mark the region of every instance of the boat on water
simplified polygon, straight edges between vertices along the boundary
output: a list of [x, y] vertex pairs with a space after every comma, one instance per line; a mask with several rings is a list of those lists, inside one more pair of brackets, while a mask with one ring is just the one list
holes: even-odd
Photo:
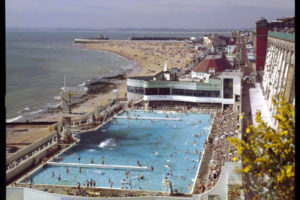
[[75, 43], [83, 43], [98, 42], [102, 42], [104, 40], [109, 40], [109, 38], [104, 36], [101, 34], [99, 34], [99, 36], [95, 38], [75, 38]]

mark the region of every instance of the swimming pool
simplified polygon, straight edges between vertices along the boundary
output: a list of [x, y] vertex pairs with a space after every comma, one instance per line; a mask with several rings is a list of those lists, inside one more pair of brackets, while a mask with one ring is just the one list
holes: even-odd
[[[167, 188], [161, 181], [166, 177], [171, 181], [173, 190], [184, 193], [190, 193], [193, 185], [201, 156], [199, 152], [203, 152], [204, 142], [207, 137], [211, 122], [210, 114], [174, 112], [150, 111], [146, 112], [142, 111], [126, 111], [119, 115], [119, 118], [115, 118], [96, 131], [92, 132], [88, 132], [80, 134], [80, 142], [67, 150], [60, 155], [64, 158], [58, 163], [78, 163], [78, 155], [80, 155], [80, 163], [90, 164], [92, 159], [94, 164], [101, 164], [103, 159], [105, 165], [114, 165], [137, 166], [137, 160], [144, 166], [153, 166], [153, 170], [131, 170], [117, 169], [81, 168], [81, 173], [79, 173], [79, 167], [47, 166], [38, 170], [32, 174], [27, 179], [29, 184], [31, 177], [34, 184], [42, 184], [67, 185], [76, 186], [78, 181], [82, 184], [86, 181], [92, 179], [96, 181], [96, 187], [111, 188], [109, 180], [113, 182], [112, 187], [120, 189], [123, 185], [125, 189], [159, 191], [163, 191]], [[130, 171], [130, 175], [126, 179], [126, 171]], [[60, 173], [61, 180], [57, 180]], [[143, 175], [144, 179], [138, 178]], [[69, 171], [66, 173], [67, 167]]]

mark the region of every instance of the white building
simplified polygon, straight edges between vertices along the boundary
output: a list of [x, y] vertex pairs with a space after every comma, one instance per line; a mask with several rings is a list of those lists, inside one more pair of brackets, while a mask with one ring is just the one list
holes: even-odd
[[143, 100], [151, 106], [151, 102], [188, 102], [194, 104], [204, 103], [205, 104], [217, 104], [223, 107], [225, 105], [236, 105], [239, 109], [241, 90], [241, 84], [242, 72], [233, 69], [233, 68], [224, 57], [218, 56], [209, 56], [202, 61], [192, 70], [191, 74], [185, 76], [181, 76], [175, 72], [171, 72], [166, 69], [162, 71], [154, 76], [130, 77], [127, 80], [127, 96], [128, 100]]

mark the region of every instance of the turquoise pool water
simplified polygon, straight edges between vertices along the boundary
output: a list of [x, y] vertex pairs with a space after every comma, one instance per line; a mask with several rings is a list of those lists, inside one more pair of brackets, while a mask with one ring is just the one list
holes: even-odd
[[[67, 185], [76, 186], [78, 181], [82, 184], [86, 181], [92, 179], [96, 181], [96, 187], [110, 187], [109, 178], [113, 183], [113, 188], [121, 188], [121, 181], [125, 179], [124, 189], [137, 189], [156, 191], [163, 191], [166, 189], [162, 181], [165, 175], [172, 182], [173, 190], [177, 189], [180, 192], [187, 193], [192, 192], [188, 185], [193, 186], [193, 182], [196, 175], [201, 155], [198, 153], [203, 151], [204, 143], [207, 136], [211, 123], [210, 114], [188, 113], [176, 113], [157, 111], [152, 112], [136, 111], [129, 111], [128, 114], [124, 112], [119, 116], [142, 117], [158, 117], [179, 118], [182, 120], [160, 120], [118, 119], [114, 119], [96, 131], [80, 134], [80, 142], [61, 154], [63, 158], [62, 163], [78, 163], [78, 155], [80, 155], [80, 163], [85, 163], [90, 164], [92, 158], [95, 164], [101, 164], [103, 155], [105, 164], [110, 165], [120, 165], [137, 166], [137, 159], [144, 166], [153, 166], [154, 170], [138, 171], [130, 170], [130, 175], [126, 178], [126, 170], [82, 168], [80, 174], [78, 167], [68, 167], [70, 172], [66, 173], [66, 167], [50, 166], [40, 169], [28, 177], [28, 183], [31, 177], [34, 184], [44, 184]], [[144, 177], [143, 181], [138, 179], [142, 173]], [[60, 173], [62, 180], [57, 180]], [[54, 171], [54, 177], [51, 176]]]

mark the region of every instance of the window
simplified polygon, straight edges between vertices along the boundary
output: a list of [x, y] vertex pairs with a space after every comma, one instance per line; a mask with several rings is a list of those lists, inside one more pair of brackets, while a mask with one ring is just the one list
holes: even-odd
[[170, 95], [170, 88], [158, 88], [159, 95]]
[[143, 87], [139, 87], [127, 86], [127, 92], [139, 94], [143, 94], [144, 92], [144, 88]]
[[158, 95], [158, 89], [156, 88], [145, 88], [145, 95]]
[[225, 98], [232, 99], [233, 97], [233, 79], [224, 79], [223, 82], [223, 98]]
[[172, 95], [184, 95], [184, 90], [182, 89], [173, 89], [172, 91]]
[[220, 91], [216, 91], [202, 90], [191, 90], [177, 89], [173, 89], [172, 91], [172, 95], [180, 95], [187, 96], [204, 97], [220, 97]]
[[236, 102], [240, 102], [240, 95], [235, 95], [235, 100]]
[[190, 90], [184, 90], [184, 95], [187, 96], [194, 96], [194, 92], [196, 91]]

